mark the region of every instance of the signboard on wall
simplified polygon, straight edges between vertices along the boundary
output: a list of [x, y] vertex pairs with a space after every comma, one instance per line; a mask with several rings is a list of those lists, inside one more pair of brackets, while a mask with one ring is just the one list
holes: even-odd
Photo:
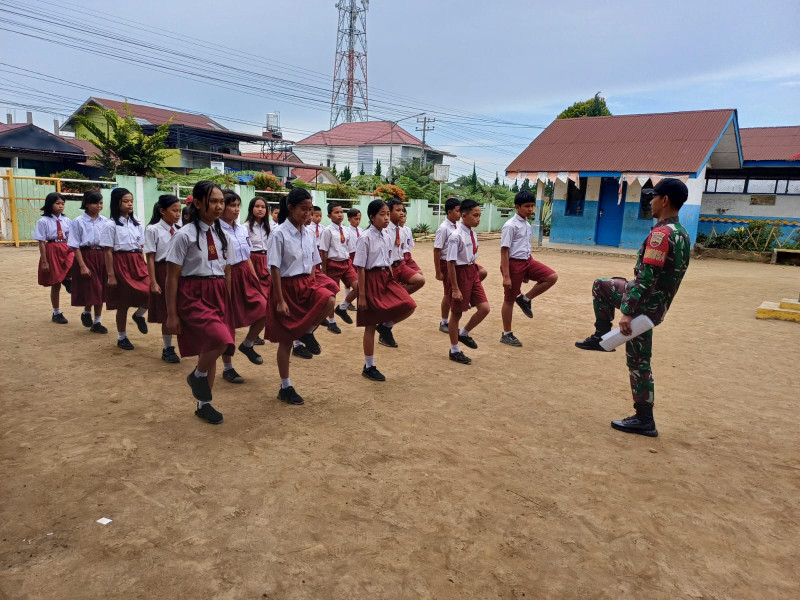
[[219, 171], [220, 173], [224, 173], [225, 171], [224, 161], [210, 161], [210, 168]]
[[449, 178], [449, 171], [450, 165], [440, 164], [435, 164], [434, 167], [433, 176], [433, 180], [439, 182], [447, 182]]

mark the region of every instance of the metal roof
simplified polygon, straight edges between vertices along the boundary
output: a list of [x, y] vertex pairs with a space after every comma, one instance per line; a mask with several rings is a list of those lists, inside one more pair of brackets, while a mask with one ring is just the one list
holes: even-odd
[[772, 127], [744, 128], [740, 129], [740, 134], [744, 161], [788, 161], [800, 153], [800, 126], [785, 126], [783, 127]]

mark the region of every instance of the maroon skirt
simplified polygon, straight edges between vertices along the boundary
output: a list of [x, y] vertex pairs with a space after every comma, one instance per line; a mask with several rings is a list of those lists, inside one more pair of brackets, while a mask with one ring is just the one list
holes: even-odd
[[271, 285], [271, 281], [270, 270], [267, 264], [267, 259], [266, 254], [251, 253], [250, 258], [264, 293], [264, 297], [268, 298]]
[[399, 318], [416, 308], [416, 304], [406, 290], [392, 275], [388, 269], [374, 269], [365, 271], [365, 290], [359, 290], [359, 295], [365, 294], [367, 310], [358, 309], [357, 314], [357, 326], [362, 327], [370, 325], [376, 325]]
[[66, 279], [70, 277], [70, 271], [73, 265], [74, 255], [72, 251], [65, 242], [52, 241], [45, 244], [45, 253], [50, 269], [46, 271], [42, 269], [42, 262], [40, 257], [38, 272], [38, 281], [39, 285], [48, 287], [62, 283]]
[[418, 265], [414, 260], [410, 252], [406, 252], [404, 255], [404, 260], [407, 266], [411, 268], [416, 273], [421, 272], [421, 268]]
[[480, 266], [476, 264], [456, 266], [457, 283], [463, 299], [458, 303], [451, 299], [451, 307], [454, 312], [462, 313], [467, 311], [470, 307], [474, 307], [483, 302], [488, 302], [487, 298], [481, 282], [479, 272]]
[[82, 276], [78, 260], [74, 261], [72, 271], [71, 305], [84, 307], [102, 305], [104, 301], [107, 276], [104, 251], [100, 249], [81, 248], [83, 260], [91, 274], [87, 277]]
[[289, 343], [300, 338], [304, 334], [320, 323], [325, 316], [324, 312], [329, 299], [338, 292], [339, 286], [328, 277], [319, 271], [312, 275], [302, 275], [294, 277], [281, 278], [281, 285], [283, 297], [288, 309], [288, 317], [280, 316], [275, 309], [276, 305], [274, 294], [270, 294], [267, 311], [267, 322], [265, 330], [265, 337], [274, 343]]
[[231, 292], [230, 319], [234, 328], [248, 327], [258, 320], [266, 317], [267, 303], [260, 281], [251, 269], [248, 261], [243, 261], [231, 267]]
[[155, 262], [155, 274], [156, 282], [161, 289], [161, 294], [154, 294], [151, 292], [149, 296], [148, 313], [147, 322], [164, 324], [167, 320], [166, 295], [166, 285], [167, 265], [166, 261]]
[[176, 307], [181, 322], [181, 333], [177, 337], [181, 357], [196, 356], [226, 345], [225, 351], [232, 354], [234, 350], [234, 330], [228, 317], [229, 311], [229, 297], [225, 279], [196, 279], [181, 276], [178, 285]]
[[148, 305], [149, 300], [150, 284], [148, 270], [141, 253], [131, 252], [113, 252], [113, 262], [117, 285], [112, 287], [106, 285], [105, 294], [106, 305], [109, 310], [130, 307], [143, 307]]
[[328, 260], [327, 265], [327, 276], [337, 284], [337, 288], [341, 280], [348, 287], [352, 287], [353, 281], [357, 282], [357, 275], [350, 260], [336, 261], [338, 260]]

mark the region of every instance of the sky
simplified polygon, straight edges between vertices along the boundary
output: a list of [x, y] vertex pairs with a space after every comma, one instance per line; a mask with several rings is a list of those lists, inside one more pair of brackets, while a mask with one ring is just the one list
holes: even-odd
[[[492, 181], [566, 106], [600, 92], [613, 115], [723, 108], [737, 108], [740, 127], [800, 125], [800, 0], [745, 2], [739, 0], [583, 1], [371, 0], [367, 14], [368, 74], [372, 118], [397, 120], [423, 111], [437, 120], [427, 139], [429, 145], [458, 155], [449, 160], [454, 177], [471, 171], [474, 162], [481, 178]], [[335, 0], [242, 0], [228, 4], [206, 0], [171, 0], [110, 3], [104, 0], [0, 0], [0, 109], [23, 121], [26, 109], [34, 108], [35, 123], [51, 131], [53, 117], [63, 119], [91, 95], [164, 105], [209, 114], [231, 129], [258, 133], [268, 112], [279, 112], [285, 138], [297, 140], [328, 127], [337, 23]], [[167, 53], [132, 47], [126, 40], [158, 46]], [[400, 124], [414, 134], [415, 117]]]

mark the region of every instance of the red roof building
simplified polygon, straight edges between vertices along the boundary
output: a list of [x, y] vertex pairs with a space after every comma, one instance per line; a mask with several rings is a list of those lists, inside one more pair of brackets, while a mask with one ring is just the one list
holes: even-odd
[[770, 127], [744, 128], [740, 130], [741, 142], [744, 161], [745, 166], [767, 163], [785, 162], [797, 160], [796, 156], [800, 153], [800, 126], [785, 126], [783, 127]]

